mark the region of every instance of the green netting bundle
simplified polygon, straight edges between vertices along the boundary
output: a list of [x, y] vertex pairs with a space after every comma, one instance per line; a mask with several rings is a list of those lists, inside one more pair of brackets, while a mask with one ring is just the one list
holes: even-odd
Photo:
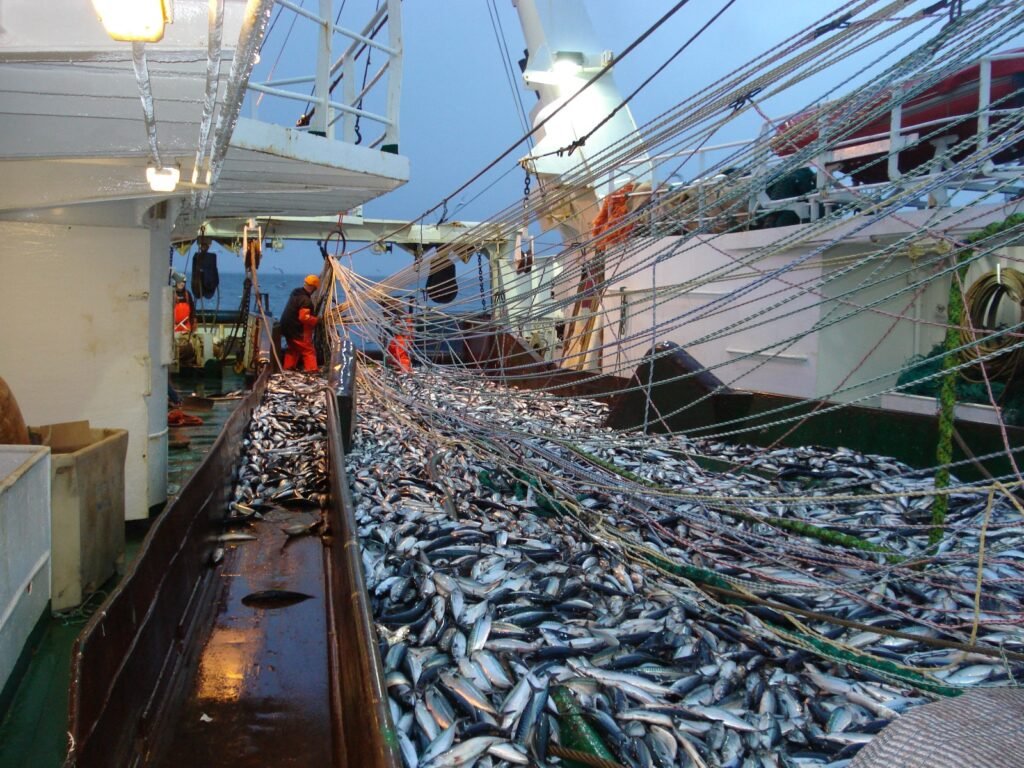
[[[908, 361], [912, 364], [899, 378], [897, 383], [903, 393], [938, 398], [943, 378], [936, 375], [941, 371], [945, 347], [944, 342], [940, 342], [925, 355], [915, 356]], [[1018, 383], [1008, 390], [1006, 383], [995, 381], [991, 381], [992, 395], [1003, 410], [1002, 415], [1005, 423], [1017, 426], [1024, 426], [1024, 393]], [[957, 402], [990, 405], [988, 390], [984, 383], [968, 381], [959, 376], [956, 383]]]

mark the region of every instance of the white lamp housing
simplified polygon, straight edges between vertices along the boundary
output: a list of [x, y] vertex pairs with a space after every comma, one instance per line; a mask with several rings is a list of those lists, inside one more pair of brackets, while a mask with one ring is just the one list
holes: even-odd
[[577, 75], [583, 67], [584, 61], [584, 57], [583, 53], [576, 51], [556, 51], [553, 56], [552, 63], [552, 71], [557, 75], [563, 77], [571, 77]]
[[158, 192], [174, 192], [180, 178], [180, 172], [178, 168], [174, 167], [170, 167], [158, 168], [151, 166], [146, 169], [146, 178], [152, 190]]
[[107, 32], [113, 40], [133, 42], [157, 42], [163, 38], [166, 23], [171, 23], [173, 19], [173, 0], [92, 0], [94, 8]]

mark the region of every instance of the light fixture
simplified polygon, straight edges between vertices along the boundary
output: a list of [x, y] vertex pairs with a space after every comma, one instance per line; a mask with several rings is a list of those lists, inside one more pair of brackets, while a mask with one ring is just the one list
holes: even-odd
[[176, 167], [169, 167], [157, 168], [153, 166], [148, 166], [146, 172], [146, 178], [152, 190], [158, 192], [172, 192], [176, 189], [180, 176], [180, 170]]
[[556, 51], [553, 56], [552, 71], [559, 76], [568, 77], [574, 76], [578, 74], [582, 68], [585, 60], [583, 53], [576, 51]]
[[162, 39], [164, 35], [165, 24], [173, 22], [173, 0], [92, 0], [94, 8], [109, 36], [115, 40], [134, 42], [156, 42]]
[[282, 251], [284, 248], [284, 241], [279, 237], [274, 237], [271, 241], [271, 246], [272, 250], [277, 251]]

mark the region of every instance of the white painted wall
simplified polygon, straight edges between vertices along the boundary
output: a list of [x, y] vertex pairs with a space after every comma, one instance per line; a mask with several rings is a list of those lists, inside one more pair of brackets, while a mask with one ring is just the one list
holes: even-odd
[[[740, 268], [749, 277], [704, 283], [705, 275], [721, 267], [732, 272], [750, 249], [779, 237], [788, 227], [768, 232], [755, 232], [701, 239], [661, 238], [639, 249], [633, 261], [644, 261], [652, 252], [676, 243], [680, 250], [653, 269], [648, 267], [611, 285], [603, 304], [613, 329], [620, 325], [622, 298], [619, 288], [626, 287], [625, 351], [611, 348], [605, 352], [605, 370], [628, 376], [656, 342], [671, 341], [681, 346], [729, 386], [738, 389], [784, 393], [807, 397], [813, 395], [818, 354], [818, 335], [808, 332], [818, 316], [814, 295], [799, 295], [783, 307], [769, 309], [783, 297], [795, 295], [793, 285], [812, 279], [821, 270], [817, 267], [800, 269], [773, 279], [751, 292], [727, 298], [736, 291], [744, 291], [757, 275], [767, 274], [789, 263], [795, 255], [787, 251], [761, 260], [754, 266]], [[607, 275], [629, 273], [629, 264], [616, 264], [610, 259]], [[667, 293], [671, 286], [702, 282], [686, 292]], [[739, 323], [734, 329], [710, 341], [702, 339]], [[793, 343], [771, 347], [774, 342], [799, 334]], [[658, 303], [652, 312], [651, 291], [657, 285]], [[655, 340], [649, 331], [653, 323], [661, 327]], [[748, 320], [763, 309], [767, 313]]]
[[[168, 368], [171, 358], [171, 327], [173, 290], [168, 290], [170, 237], [171, 221], [166, 217], [158, 220], [150, 219], [150, 254], [148, 318], [149, 328], [148, 342], [149, 376], [147, 457], [148, 479], [148, 507], [163, 503], [167, 499], [168, 438], [167, 408]], [[168, 215], [173, 217], [178, 209], [175, 203]], [[130, 508], [126, 504], [126, 513]]]
[[[934, 255], [924, 258], [929, 243], [914, 241], [919, 262], [915, 274], [899, 275], [913, 265], [907, 233], [927, 225], [935, 212], [929, 209], [878, 219], [851, 218], [824, 232], [806, 228], [807, 237], [752, 263], [752, 255], [769, 252], [772, 242], [801, 233], [798, 226], [684, 239], [676, 237], [629, 241], [626, 255], [616, 248], [606, 255], [606, 275], [612, 282], [603, 301], [604, 320], [609, 331], [617, 331], [625, 317], [624, 344], [617, 345], [617, 332], [605, 333], [604, 371], [628, 377], [656, 341], [678, 343], [729, 386], [740, 389], [843, 401], [863, 400], [867, 405], [879, 405], [881, 391], [895, 384], [897, 371], [914, 355], [926, 353], [944, 337], [949, 278], [933, 279], [914, 303], [911, 292], [895, 295], [917, 281], [930, 279], [934, 271]], [[1012, 213], [1011, 206], [985, 206], [977, 210], [947, 215], [941, 229], [950, 236], [962, 237]], [[888, 266], [877, 262], [843, 275], [839, 272], [861, 257], [902, 241], [897, 255]], [[876, 307], [835, 325], [823, 327], [841, 295], [846, 303], [839, 315], [883, 299]], [[968, 284], [1002, 260], [1005, 266], [1020, 255], [1000, 251], [984, 259], [968, 273]], [[571, 261], [555, 289], [560, 301], [574, 296], [579, 274]], [[825, 266], [815, 262], [771, 277], [762, 283], [759, 279], [808, 254], [823, 257]], [[664, 258], [653, 274], [650, 266], [629, 274], [657, 252]], [[706, 283], [707, 275], [718, 269], [742, 276]], [[650, 296], [655, 287], [660, 301], [652, 313]], [[863, 383], [861, 387], [838, 395], [835, 390]], [[1015, 322], [1016, 315], [1009, 306], [1004, 322]], [[652, 338], [651, 325], [658, 325], [657, 339]], [[868, 286], [886, 275], [892, 280]], [[727, 332], [709, 341], [706, 335]], [[773, 305], [792, 297], [783, 307]], [[781, 340], [798, 335], [790, 344]]]
[[144, 227], [100, 227], [0, 222], [0, 323], [5, 330], [0, 337], [0, 369], [14, 392], [28, 425], [88, 419], [94, 427], [117, 427], [129, 431], [125, 492], [126, 519], [146, 518], [150, 506], [166, 499], [166, 431], [166, 368], [159, 364], [160, 302], [149, 299], [166, 281], [168, 236], [166, 221], [160, 221], [153, 231]]
[[[930, 277], [930, 271], [922, 268], [910, 274], [904, 274], [913, 264], [902, 253], [886, 265], [872, 264], [858, 268], [828, 284], [826, 290], [829, 296], [843, 296], [843, 302], [829, 301], [821, 312], [823, 320], [827, 314], [833, 319], [847, 315], [857, 307], [873, 307], [820, 331], [822, 354], [815, 394], [821, 398], [845, 402], [857, 401], [869, 405], [880, 405], [877, 394], [894, 385], [899, 377], [894, 372], [905, 366], [912, 356], [926, 352], [944, 335], [940, 323], [945, 321], [945, 298], [948, 294], [948, 281], [935, 281], [915, 298], [916, 289], [897, 296], [892, 295]], [[870, 252], [869, 244], [860, 246], [860, 252]], [[914, 322], [915, 315], [922, 322]]]

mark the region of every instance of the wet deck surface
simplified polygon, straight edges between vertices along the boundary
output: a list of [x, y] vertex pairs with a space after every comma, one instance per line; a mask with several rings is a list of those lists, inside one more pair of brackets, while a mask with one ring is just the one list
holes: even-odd
[[[211, 634], [202, 649], [183, 707], [169, 715], [175, 722], [165, 748], [152, 765], [167, 768], [182, 766], [332, 766], [331, 734], [323, 546], [317, 536], [306, 536], [289, 541], [280, 529], [284, 524], [314, 520], [304, 513], [296, 513], [283, 520], [261, 521], [246, 531], [258, 535], [258, 540], [229, 544], [217, 574], [216, 616]], [[241, 602], [249, 594], [268, 589], [289, 590], [312, 595], [311, 599], [281, 607], [254, 607]]]
[[[102, 595], [82, 608], [69, 611], [59, 617], [46, 617], [36, 644], [31, 649], [27, 668], [21, 678], [12, 684], [11, 699], [6, 710], [0, 713], [0, 768], [56, 768], [61, 765], [67, 752], [68, 693], [72, 644], [93, 610], [101, 601]], [[184, 408], [186, 412], [200, 417], [205, 422], [200, 426], [172, 428], [169, 437], [189, 442], [188, 448], [169, 450], [168, 494], [173, 497], [208, 452], [226, 420], [238, 404], [238, 399], [217, 399], [209, 409]], [[222, 377], [196, 381], [174, 380], [180, 394], [216, 395], [240, 389], [245, 381], [226, 367]], [[125, 565], [133, 561], [145, 532], [145, 525], [128, 527], [126, 534]], [[113, 587], [116, 579], [103, 586], [106, 593]]]
[[169, 427], [168, 476], [167, 492], [170, 501], [180, 492], [181, 488], [208, 453], [219, 434], [224, 423], [237, 406], [239, 399], [216, 399], [209, 408], [199, 408], [188, 406], [181, 408], [185, 413], [203, 419], [203, 424], [195, 426]]

